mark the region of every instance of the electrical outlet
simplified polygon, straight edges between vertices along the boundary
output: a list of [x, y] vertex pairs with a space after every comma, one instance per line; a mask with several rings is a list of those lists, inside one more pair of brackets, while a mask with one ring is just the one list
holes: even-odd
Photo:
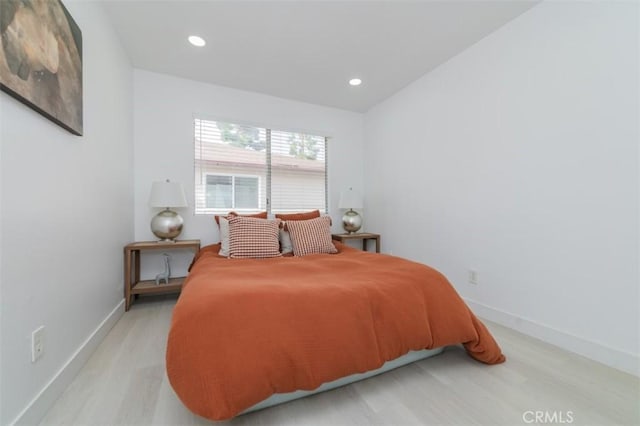
[[478, 273], [476, 270], [470, 269], [468, 271], [468, 280], [470, 284], [477, 285], [478, 283]]
[[38, 361], [42, 357], [44, 353], [44, 335], [45, 327], [41, 326], [32, 332], [31, 344], [31, 362], [34, 363]]

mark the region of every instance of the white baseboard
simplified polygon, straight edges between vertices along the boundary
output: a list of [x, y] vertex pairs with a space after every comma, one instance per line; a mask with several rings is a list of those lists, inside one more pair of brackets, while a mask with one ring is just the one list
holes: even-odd
[[640, 356], [615, 349], [599, 343], [587, 340], [530, 320], [522, 318], [510, 313], [496, 309], [475, 301], [464, 298], [467, 304], [477, 316], [484, 318], [556, 346], [583, 356], [611, 367], [640, 377]]
[[16, 418], [10, 425], [32, 425], [39, 424], [42, 419], [55, 402], [70, 384], [100, 343], [102, 342], [106, 335], [124, 313], [125, 309], [124, 298], [107, 316], [96, 328], [54, 376]]

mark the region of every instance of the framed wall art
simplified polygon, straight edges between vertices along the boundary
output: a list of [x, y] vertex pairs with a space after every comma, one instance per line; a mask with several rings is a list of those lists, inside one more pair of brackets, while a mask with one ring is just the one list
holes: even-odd
[[78, 26], [60, 0], [0, 0], [0, 89], [74, 134], [82, 136], [83, 130], [82, 35]]

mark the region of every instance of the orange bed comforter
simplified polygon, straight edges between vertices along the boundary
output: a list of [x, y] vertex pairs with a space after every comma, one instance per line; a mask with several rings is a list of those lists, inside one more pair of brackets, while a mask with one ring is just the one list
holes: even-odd
[[185, 405], [196, 414], [214, 420], [228, 419], [275, 393], [314, 389], [322, 384], [351, 374], [369, 371], [410, 351], [462, 343], [470, 356], [486, 364], [502, 363], [505, 359], [500, 349], [484, 325], [476, 318], [443, 275], [430, 267], [396, 257], [364, 252], [337, 243], [339, 254], [267, 259], [229, 259], [218, 256], [218, 244], [203, 248], [194, 263], [174, 310], [166, 354], [167, 373], [174, 390]]

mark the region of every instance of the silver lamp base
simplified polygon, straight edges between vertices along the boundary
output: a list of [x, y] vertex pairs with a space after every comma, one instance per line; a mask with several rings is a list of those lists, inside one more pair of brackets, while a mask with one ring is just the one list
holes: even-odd
[[160, 212], [152, 218], [150, 226], [154, 235], [163, 241], [174, 241], [181, 233], [183, 226], [183, 219], [179, 214], [166, 208], [167, 209]]
[[344, 230], [350, 233], [355, 233], [361, 228], [362, 224], [362, 218], [357, 212], [351, 209], [345, 213], [342, 219], [343, 225]]

